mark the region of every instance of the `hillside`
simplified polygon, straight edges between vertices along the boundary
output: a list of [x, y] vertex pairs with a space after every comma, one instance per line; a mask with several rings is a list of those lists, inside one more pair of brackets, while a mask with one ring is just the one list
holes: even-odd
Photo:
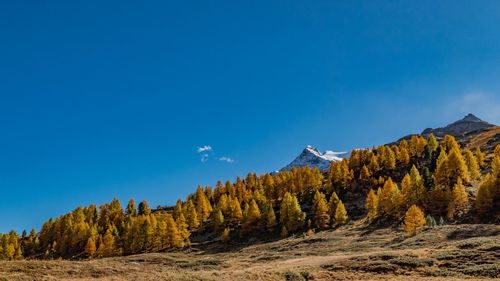
[[0, 276], [9, 276], [8, 280], [187, 280], [274, 280], [278, 281], [335, 280], [474, 280], [500, 277], [499, 249], [500, 241], [500, 227], [496, 225], [445, 225], [426, 230], [409, 239], [396, 229], [389, 228], [375, 229], [365, 226], [361, 221], [352, 223], [335, 230], [328, 230], [305, 236], [300, 235], [281, 240], [252, 244], [230, 243], [223, 245], [194, 245], [191, 250], [176, 252], [142, 254], [124, 257], [108, 258], [86, 261], [0, 261]]
[[492, 156], [492, 153], [496, 145], [500, 143], [500, 126], [495, 126], [487, 129], [476, 134], [469, 136], [466, 138], [461, 140], [468, 148], [473, 149], [479, 148], [485, 152], [486, 152], [488, 156]]
[[[231, 280], [235, 278], [271, 280], [325, 280], [329, 278], [364, 279], [376, 272], [379, 279], [398, 278], [404, 281], [406, 274], [418, 278], [453, 276], [457, 278], [474, 277], [499, 277], [499, 259], [497, 252], [500, 232], [500, 161], [499, 126], [490, 127], [464, 132], [455, 138], [451, 135], [437, 138], [431, 132], [427, 136], [413, 135], [396, 143], [352, 151], [348, 158], [330, 159], [328, 169], [321, 171], [317, 165], [304, 165], [261, 175], [250, 172], [245, 178], [237, 177], [235, 181], [218, 181], [214, 187], [199, 187], [184, 200], [179, 199], [175, 205], [152, 209], [146, 200], [137, 205], [132, 198], [125, 207], [116, 198], [107, 204], [78, 207], [71, 212], [46, 221], [40, 230], [25, 231], [20, 235], [13, 231], [0, 236], [0, 260], [10, 260], [1, 264], [6, 276], [22, 279], [36, 273], [38, 278], [83, 278], [115, 276], [119, 279], [172, 279]], [[323, 160], [326, 155], [308, 146], [301, 155], [306, 154]], [[468, 116], [458, 124], [478, 121]]]
[[444, 127], [435, 129], [429, 128], [424, 130], [421, 134], [426, 136], [432, 133], [437, 137], [440, 138], [444, 137], [446, 135], [451, 135], [455, 137], [459, 137], [468, 134], [473, 134], [482, 132], [490, 128], [496, 126], [482, 120], [473, 114], [469, 114], [462, 119], [456, 121]]

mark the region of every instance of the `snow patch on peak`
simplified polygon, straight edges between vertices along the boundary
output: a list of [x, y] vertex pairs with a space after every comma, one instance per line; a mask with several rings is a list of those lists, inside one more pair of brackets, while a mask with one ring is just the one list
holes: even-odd
[[284, 169], [290, 170], [293, 167], [307, 166], [312, 168], [313, 167], [317, 167], [321, 170], [327, 170], [330, 166], [330, 162], [339, 162], [344, 158], [348, 158], [351, 154], [348, 152], [336, 152], [328, 150], [323, 153], [319, 150], [311, 145], [307, 145], [300, 155], [296, 158], [288, 165]]

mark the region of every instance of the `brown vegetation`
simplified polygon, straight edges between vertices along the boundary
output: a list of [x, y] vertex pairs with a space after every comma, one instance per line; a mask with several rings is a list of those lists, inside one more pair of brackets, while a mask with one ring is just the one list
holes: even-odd
[[375, 229], [360, 221], [350, 223], [335, 230], [322, 231], [314, 234], [293, 236], [285, 239], [252, 245], [235, 243], [223, 244], [193, 245], [192, 249], [179, 252], [142, 254], [129, 256], [80, 261], [55, 260], [45, 261], [36, 260], [10, 261], [0, 261], [0, 280], [196, 280], [373, 280], [469, 280], [495, 278], [500, 278], [500, 225], [446, 225], [433, 228], [426, 228], [415, 236], [408, 238], [401, 232], [391, 228]]

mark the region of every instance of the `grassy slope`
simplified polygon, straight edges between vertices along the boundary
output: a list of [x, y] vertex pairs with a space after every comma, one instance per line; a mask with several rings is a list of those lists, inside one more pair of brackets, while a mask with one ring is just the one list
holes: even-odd
[[0, 262], [0, 275], [7, 280], [85, 280], [91, 279], [108, 280], [362, 280], [453, 280], [500, 277], [500, 225], [448, 225], [426, 230], [414, 237], [405, 238], [400, 230], [390, 229], [369, 229], [360, 220], [336, 230], [323, 231], [306, 237], [300, 236], [277, 241], [250, 245], [212, 245], [196, 246], [188, 252], [146, 254], [87, 261], [28, 261]]
[[[306, 237], [294, 237], [278, 241], [251, 245], [232, 244], [228, 245], [198, 245], [189, 251], [170, 253], [158, 253], [85, 261], [16, 261], [12, 262], [0, 261], [0, 280], [86, 280], [90, 279], [111, 280], [307, 280], [448, 280], [500, 278], [500, 225], [449, 225], [427, 230], [412, 238], [405, 238], [401, 230], [389, 229], [368, 229], [360, 220], [336, 230], [325, 231]], [[470, 149], [479, 146], [487, 153], [487, 161], [491, 160], [493, 148], [499, 143], [500, 125], [481, 133], [469, 135], [462, 140]]]

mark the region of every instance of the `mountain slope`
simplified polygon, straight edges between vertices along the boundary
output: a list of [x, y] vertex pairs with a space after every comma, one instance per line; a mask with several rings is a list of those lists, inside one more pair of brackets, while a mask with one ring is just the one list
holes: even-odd
[[0, 261], [0, 275], [5, 280], [168, 280], [176, 281], [185, 280], [227, 281], [232, 280], [269, 280], [274, 281], [297, 280], [403, 280], [407, 281], [444, 280], [453, 276], [451, 280], [473, 280], [500, 277], [497, 253], [499, 227], [494, 225], [457, 225], [451, 224], [429, 229], [412, 237], [408, 238], [390, 228], [378, 229], [368, 228], [360, 222], [353, 222], [334, 230], [328, 230], [306, 235], [298, 235], [285, 239], [253, 244], [240, 244], [232, 243], [200, 245], [195, 243], [189, 251], [161, 253], [149, 253], [129, 256], [80, 261], [50, 260]]
[[[484, 121], [472, 114], [468, 114], [467, 116], [443, 127], [437, 128], [426, 128], [420, 135], [427, 136], [432, 133], [438, 138], [442, 138], [447, 134], [455, 136], [461, 144], [466, 145], [471, 142], [472, 139], [487, 132], [494, 130], [497, 126]], [[283, 168], [289, 170], [293, 167], [307, 166], [311, 168], [316, 167], [323, 171], [328, 170], [331, 161], [338, 162], [345, 158], [350, 158], [350, 152], [341, 152], [325, 151], [324, 153], [309, 144], [291, 163]], [[403, 139], [410, 139], [411, 135], [408, 135], [398, 140], [398, 142]], [[490, 144], [486, 149], [487, 150], [488, 150], [495, 146]]]
[[452, 123], [444, 127], [434, 129], [430, 128], [425, 129], [421, 134], [426, 136], [432, 133], [437, 137], [443, 137], [448, 134], [453, 136], [458, 137], [474, 132], [480, 132], [495, 126], [495, 125], [491, 124], [480, 119], [473, 114], [469, 114], [462, 119]]
[[348, 158], [350, 154], [349, 152], [338, 152], [328, 151], [328, 150], [323, 153], [317, 149], [309, 145], [302, 151], [302, 152], [299, 156], [294, 159], [291, 163], [283, 168], [289, 170], [293, 167], [307, 166], [311, 168], [313, 167], [317, 167], [321, 170], [328, 170], [330, 166], [331, 161], [335, 162], [339, 162], [344, 158]]

